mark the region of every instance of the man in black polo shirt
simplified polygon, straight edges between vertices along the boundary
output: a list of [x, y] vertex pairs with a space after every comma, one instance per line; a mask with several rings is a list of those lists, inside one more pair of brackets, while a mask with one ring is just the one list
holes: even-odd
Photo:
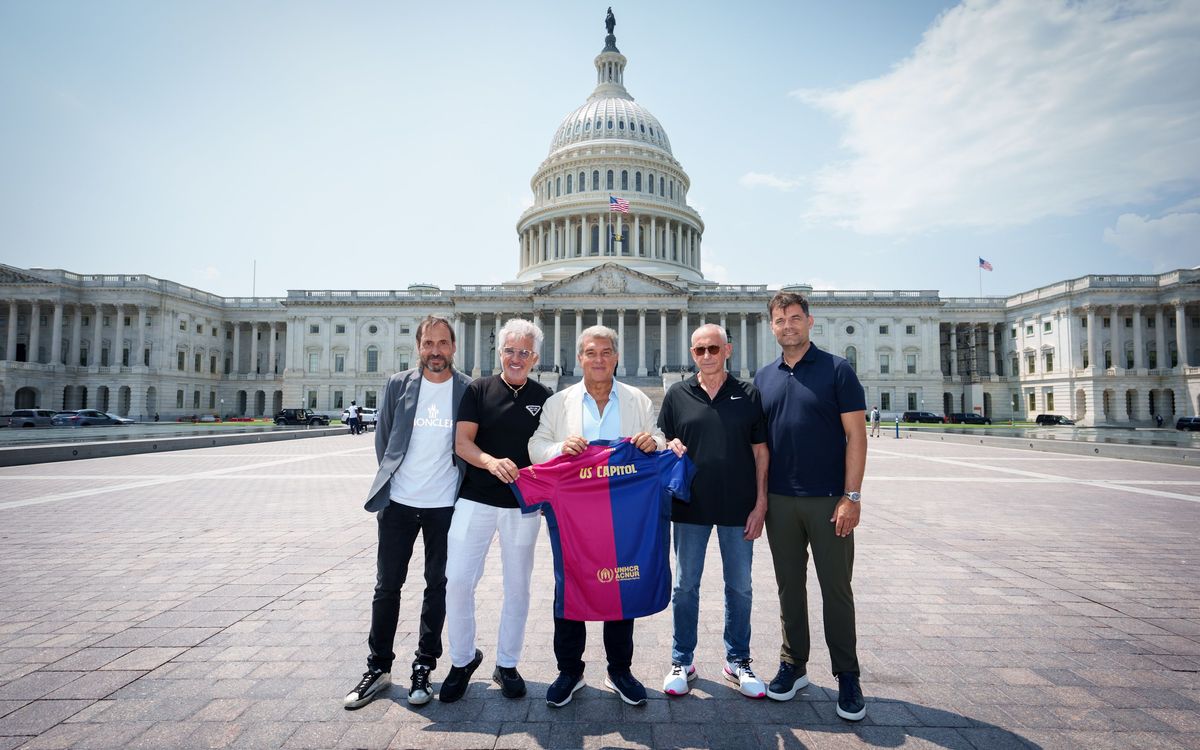
[[523, 514], [508, 483], [516, 480], [519, 469], [531, 465], [527, 444], [538, 425], [540, 412], [550, 393], [546, 387], [529, 378], [542, 343], [543, 332], [529, 320], [511, 319], [499, 330], [501, 373], [476, 380], [469, 385], [460, 404], [455, 446], [457, 454], [468, 464], [448, 534], [446, 602], [446, 626], [452, 666], [441, 686], [439, 700], [453, 703], [465, 694], [471, 677], [484, 655], [476, 647], [475, 592], [492, 539], [498, 534], [502, 551], [503, 597], [493, 678], [506, 698], [518, 698], [526, 694], [526, 684], [516, 668], [522, 653], [530, 596], [530, 581], [540, 520], [538, 514]]
[[859, 682], [854, 605], [851, 582], [854, 554], [853, 530], [860, 522], [860, 492], [865, 466], [867, 444], [864, 391], [851, 365], [844, 359], [818, 349], [809, 339], [813, 321], [806, 298], [794, 293], [780, 292], [769, 303], [772, 330], [782, 349], [782, 357], [759, 368], [755, 378], [767, 418], [770, 456], [766, 526], [779, 592], [783, 638], [779, 671], [766, 690], [769, 698], [786, 701], [808, 683], [806, 665], [810, 649], [806, 587], [808, 552], [810, 546], [822, 594], [825, 636], [830, 650], [832, 670], [839, 682], [838, 715], [850, 721], [859, 721], [867, 714]]
[[723, 328], [707, 323], [691, 334], [691, 352], [699, 373], [667, 390], [658, 420], [667, 440], [679, 439], [686, 447], [696, 467], [690, 503], [675, 502], [672, 507], [673, 539], [676, 561], [673, 597], [673, 623], [672, 666], [664, 679], [663, 691], [670, 695], [684, 695], [697, 674], [693, 662], [697, 638], [700, 584], [709, 537], [715, 526], [721, 553], [725, 589], [724, 676], [748, 697], [763, 698], [766, 688], [750, 667], [753, 540], [761, 535], [767, 508], [767, 479], [768, 462], [766, 424], [757, 389], [730, 376], [724, 367], [732, 351]]

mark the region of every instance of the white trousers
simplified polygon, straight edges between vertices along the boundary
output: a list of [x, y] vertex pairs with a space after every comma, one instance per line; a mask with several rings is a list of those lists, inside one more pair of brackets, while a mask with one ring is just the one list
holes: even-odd
[[450, 658], [454, 666], [465, 666], [475, 657], [476, 641], [475, 593], [492, 540], [498, 531], [500, 541], [503, 584], [503, 598], [497, 643], [496, 664], [503, 667], [516, 667], [521, 657], [530, 602], [530, 583], [537, 537], [541, 523], [539, 513], [523, 514], [519, 508], [501, 508], [462, 498], [456, 502], [448, 537], [446, 576], [446, 627]]

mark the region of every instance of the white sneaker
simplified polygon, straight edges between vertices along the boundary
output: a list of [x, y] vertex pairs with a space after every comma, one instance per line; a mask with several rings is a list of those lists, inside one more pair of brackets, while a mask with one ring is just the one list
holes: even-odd
[[678, 663], [673, 663], [670, 671], [663, 681], [663, 692], [669, 695], [677, 696], [687, 694], [690, 689], [689, 683], [695, 679], [697, 674], [694, 665], [684, 666]]
[[766, 686], [755, 674], [750, 666], [752, 659], [747, 658], [739, 660], [727, 662], [724, 670], [724, 675], [727, 680], [738, 685], [741, 693], [749, 698], [763, 698], [766, 694]]

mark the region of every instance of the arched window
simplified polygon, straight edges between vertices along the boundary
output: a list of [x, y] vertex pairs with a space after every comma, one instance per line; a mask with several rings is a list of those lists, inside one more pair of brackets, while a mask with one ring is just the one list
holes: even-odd
[[613, 170], [608, 170], [607, 172], [606, 189], [609, 190], [613, 190], [614, 180], [614, 174]]
[[659, 186], [660, 196], [665, 197], [665, 182], [663, 177], [659, 177]]
[[639, 172], [635, 172], [635, 191], [640, 192], [642, 191], [642, 175], [639, 170]]
[[592, 190], [600, 190], [600, 174], [598, 170], [594, 170], [592, 174]]
[[619, 122], [618, 120], [618, 126], [620, 130], [624, 130], [625, 128], [625, 122], [624, 120], [620, 120]]
[[547, 200], [551, 197], [551, 181], [548, 177], [545, 184], [545, 196]]
[[378, 364], [379, 351], [376, 346], [372, 345], [367, 348], [366, 353], [366, 371], [370, 373], [378, 372]]
[[613, 120], [609, 119], [608, 121], [607, 119], [607, 127], [609, 130], [613, 129]]
[[848, 346], [845, 350], [845, 358], [852, 368], [857, 372], [857, 351], [855, 346]]
[[647, 188], [649, 193], [653, 194], [654, 190], [655, 181], [652, 173], [647, 173]]
[[622, 170], [621, 175], [621, 190], [626, 192], [629, 188], [629, 174], [627, 170]]
[[573, 191], [573, 175], [569, 174], [568, 173], [566, 183], [566, 192], [569, 196]]
[[578, 190], [583, 193], [586, 189], [586, 172], [580, 172], [578, 176]]
[[559, 197], [561, 194], [562, 181], [561, 176], [555, 178], [555, 197]]
[[592, 122], [588, 121], [584, 124], [584, 128], [585, 132], [586, 132], [590, 131], [591, 127], [591, 123]]
[[669, 191], [670, 189], [669, 198], [674, 201], [674, 180], [672, 179], [669, 184]]

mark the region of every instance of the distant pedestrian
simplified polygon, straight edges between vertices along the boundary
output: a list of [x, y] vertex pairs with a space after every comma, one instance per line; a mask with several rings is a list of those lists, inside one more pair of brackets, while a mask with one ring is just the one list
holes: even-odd
[[871, 423], [871, 428], [870, 437], [881, 437], [881, 416], [878, 407], [873, 407], [870, 415]]
[[159, 414], [156, 412], [154, 415], [154, 422], [159, 422]]
[[360, 428], [359, 407], [356, 405], [356, 401], [352, 400], [350, 405], [347, 410], [349, 429], [350, 434], [355, 435], [360, 434], [361, 430]]
[[1156, 424], [1158, 428], [1163, 428], [1164, 420], [1161, 414], [1156, 414], [1155, 417]]

